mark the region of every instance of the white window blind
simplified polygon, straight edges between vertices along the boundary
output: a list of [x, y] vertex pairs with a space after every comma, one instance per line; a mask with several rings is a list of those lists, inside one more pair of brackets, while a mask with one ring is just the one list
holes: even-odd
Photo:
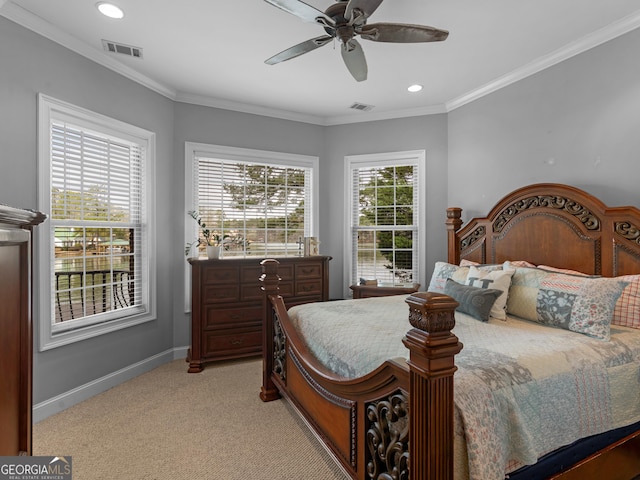
[[54, 247], [52, 309], [56, 326], [64, 322], [85, 323], [88, 317], [103, 317], [102, 321], [118, 316], [127, 315], [139, 310], [142, 305], [141, 269], [142, 201], [142, 171], [144, 151], [141, 146], [92, 133], [70, 124], [54, 122], [51, 128], [51, 243]]
[[299, 255], [302, 248], [302, 239], [311, 234], [311, 189], [312, 168], [212, 158], [205, 156], [195, 156], [193, 175], [197, 182], [193, 202], [205, 224], [223, 240], [224, 256], [284, 256]]

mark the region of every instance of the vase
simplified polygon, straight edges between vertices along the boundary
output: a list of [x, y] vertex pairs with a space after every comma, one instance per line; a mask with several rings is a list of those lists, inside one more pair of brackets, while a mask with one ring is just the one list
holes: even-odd
[[206, 248], [207, 255], [208, 259], [219, 259], [221, 255], [221, 247], [219, 246], [215, 246], [207, 245]]

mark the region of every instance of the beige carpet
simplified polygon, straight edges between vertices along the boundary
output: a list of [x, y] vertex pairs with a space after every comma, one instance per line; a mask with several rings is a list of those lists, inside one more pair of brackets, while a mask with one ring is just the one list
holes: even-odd
[[263, 403], [258, 396], [261, 379], [261, 364], [259, 360], [250, 360], [210, 364], [200, 374], [187, 374], [187, 364], [182, 360], [171, 362], [37, 423], [33, 430], [33, 455], [72, 456], [74, 480], [132, 479], [179, 480], [213, 479], [262, 480], [268, 479], [341, 480], [346, 478], [289, 405], [283, 400]]

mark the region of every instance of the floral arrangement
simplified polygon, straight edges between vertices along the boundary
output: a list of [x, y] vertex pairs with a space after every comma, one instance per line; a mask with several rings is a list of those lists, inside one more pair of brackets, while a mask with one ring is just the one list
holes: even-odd
[[209, 246], [222, 246], [225, 239], [228, 238], [228, 235], [221, 235], [210, 230], [202, 219], [198, 211], [193, 210], [187, 212], [189, 216], [193, 218], [197, 223], [201, 231], [204, 241], [200, 238], [191, 243], [186, 245], [185, 251], [185, 255], [189, 255], [192, 247], [196, 244], [198, 245], [203, 244]]

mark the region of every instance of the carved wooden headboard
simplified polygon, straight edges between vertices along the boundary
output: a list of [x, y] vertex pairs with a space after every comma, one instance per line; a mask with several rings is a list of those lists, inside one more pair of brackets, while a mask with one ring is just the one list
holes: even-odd
[[590, 274], [609, 276], [640, 273], [640, 210], [635, 207], [608, 207], [597, 198], [577, 188], [559, 184], [534, 184], [517, 190], [506, 196], [493, 207], [486, 218], [473, 218], [462, 229], [461, 208], [447, 208], [448, 252], [448, 262], [458, 264], [462, 258], [482, 263], [500, 263], [506, 260], [525, 260], [536, 265], [546, 265], [575, 270]]

